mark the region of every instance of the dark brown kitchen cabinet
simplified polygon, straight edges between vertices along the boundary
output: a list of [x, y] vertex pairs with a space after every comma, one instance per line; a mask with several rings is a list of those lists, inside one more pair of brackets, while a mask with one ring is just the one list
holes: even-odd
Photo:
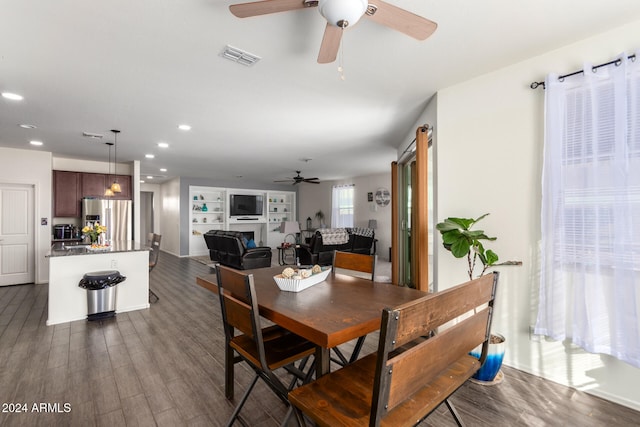
[[112, 199], [131, 199], [131, 177], [128, 175], [113, 175], [89, 173], [81, 173], [82, 185], [81, 197], [97, 197], [102, 198], [106, 189], [115, 181], [117, 176], [117, 182], [120, 184], [122, 192], [113, 194]]
[[[117, 175], [117, 181], [121, 187], [121, 193], [114, 193], [113, 199], [122, 200], [127, 200], [132, 199], [131, 182], [131, 176], [127, 175]], [[115, 176], [111, 174], [109, 184], [113, 182]]]
[[[115, 176], [113, 175], [53, 170], [53, 177], [54, 207], [54, 217], [74, 217], [79, 218], [81, 215], [81, 202], [83, 197], [104, 198], [104, 193], [107, 187], [113, 183]], [[131, 180], [131, 176], [127, 175], [117, 175], [117, 180], [121, 187], [122, 192], [114, 194], [113, 199], [132, 199]]]
[[80, 198], [81, 200], [80, 181], [80, 177], [81, 173], [65, 171], [53, 171], [54, 185], [53, 191], [54, 195], [54, 217], [80, 217], [81, 213]]
[[81, 173], [81, 197], [103, 197], [106, 189], [107, 182], [105, 174], [87, 173]]

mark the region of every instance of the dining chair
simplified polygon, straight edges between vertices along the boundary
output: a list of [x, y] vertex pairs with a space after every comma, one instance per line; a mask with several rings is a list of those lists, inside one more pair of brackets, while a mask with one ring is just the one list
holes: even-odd
[[[493, 273], [434, 294], [429, 295], [399, 306], [382, 309], [380, 336], [377, 352], [364, 357], [349, 365], [289, 392], [289, 398], [299, 425], [306, 425], [303, 413], [319, 426], [413, 426], [418, 424], [444, 402], [460, 427], [464, 424], [448, 398], [478, 370], [487, 357], [494, 300], [498, 281], [498, 273]], [[480, 359], [468, 353], [482, 345]]]
[[354, 272], [365, 273], [365, 275], [358, 275], [364, 277], [370, 280], [374, 280], [375, 272], [375, 267], [377, 256], [375, 255], [370, 255], [340, 251], [334, 251], [333, 261], [332, 265], [333, 269], [333, 274], [335, 274], [336, 268], [347, 270]]
[[[225, 336], [225, 369], [233, 371], [236, 361], [236, 354], [254, 370], [255, 375], [226, 425], [231, 426], [238, 417], [243, 424], [245, 423], [238, 415], [258, 380], [262, 379], [269, 387], [286, 405], [290, 406], [287, 395], [300, 380], [304, 383], [309, 381], [314, 371], [315, 362], [304, 372], [308, 359], [315, 351], [315, 344], [277, 325], [262, 328], [254, 283], [253, 274], [246, 275], [239, 271], [220, 265], [216, 270]], [[281, 367], [293, 375], [291, 382], [286, 386], [274, 372]], [[233, 399], [233, 391], [230, 396], [226, 395], [229, 400]], [[240, 335], [235, 335], [235, 328], [239, 331]], [[300, 360], [298, 367], [293, 364]]]
[[[157, 264], [160, 250], [160, 244], [162, 236], [154, 233], [149, 233], [147, 237], [147, 244], [151, 249], [149, 252], [149, 274]], [[158, 302], [159, 298], [151, 288], [149, 290], [149, 302], [153, 303]]]
[[[336, 274], [336, 268], [338, 268], [352, 272], [366, 273], [366, 278], [373, 281], [375, 276], [375, 267], [377, 259], [377, 255], [369, 255], [339, 251], [334, 251], [332, 267], [332, 274]], [[337, 346], [332, 349], [337, 358], [332, 358], [332, 361], [342, 366], [344, 366], [357, 360], [367, 335], [365, 335], [358, 338], [351, 355], [348, 359]]]

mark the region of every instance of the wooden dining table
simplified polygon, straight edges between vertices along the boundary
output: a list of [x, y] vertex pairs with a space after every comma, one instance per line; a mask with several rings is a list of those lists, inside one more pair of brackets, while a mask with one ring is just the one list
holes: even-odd
[[[330, 372], [330, 349], [334, 347], [380, 329], [382, 308], [393, 307], [427, 295], [425, 292], [347, 275], [330, 273], [326, 280], [299, 292], [281, 291], [272, 277], [282, 272], [283, 266], [242, 271], [253, 275], [256, 293], [261, 316], [284, 328], [305, 338], [316, 345], [316, 375], [320, 376]], [[218, 292], [215, 274], [196, 277], [197, 284], [216, 293]], [[224, 375], [233, 375], [233, 369]]]

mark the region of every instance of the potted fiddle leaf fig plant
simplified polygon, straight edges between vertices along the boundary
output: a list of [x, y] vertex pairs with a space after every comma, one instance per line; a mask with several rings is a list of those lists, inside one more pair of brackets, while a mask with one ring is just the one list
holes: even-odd
[[[435, 226], [442, 236], [444, 248], [451, 252], [455, 258], [467, 258], [467, 271], [469, 280], [473, 280], [476, 267], [480, 268], [479, 278], [491, 267], [495, 265], [499, 258], [497, 254], [490, 249], [485, 248], [483, 241], [494, 241], [498, 238], [487, 236], [483, 230], [472, 229], [472, 227], [489, 214], [487, 213], [475, 219], [450, 217]], [[484, 384], [495, 384], [501, 382], [502, 374], [498, 377], [504, 356], [505, 347], [503, 335], [491, 333], [489, 352], [483, 364], [473, 377], [478, 382]], [[479, 358], [481, 349], [476, 349], [470, 353]]]

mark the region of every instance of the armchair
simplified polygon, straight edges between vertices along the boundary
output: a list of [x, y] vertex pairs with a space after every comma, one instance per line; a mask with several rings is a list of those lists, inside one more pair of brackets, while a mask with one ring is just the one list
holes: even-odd
[[272, 254], [270, 247], [263, 247], [247, 248], [243, 240], [243, 236], [240, 232], [217, 230], [211, 230], [203, 235], [210, 254], [210, 259], [223, 265], [242, 270], [258, 268], [270, 267]]

